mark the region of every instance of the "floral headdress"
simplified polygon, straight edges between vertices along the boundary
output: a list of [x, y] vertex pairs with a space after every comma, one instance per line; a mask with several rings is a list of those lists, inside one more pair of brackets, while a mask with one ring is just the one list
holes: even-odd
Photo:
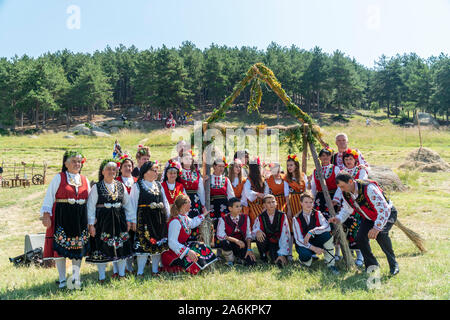
[[179, 171], [179, 172], [181, 171], [181, 167], [180, 163], [175, 160], [171, 159], [168, 162], [169, 164], [166, 170], [175, 169]]
[[346, 150], [346, 154], [351, 154], [356, 161], [358, 161], [359, 157], [359, 153], [355, 150], [353, 150], [349, 148], [349, 149]]
[[287, 158], [287, 161], [292, 160], [298, 162], [299, 162], [298, 157], [296, 154], [289, 154]]
[[74, 150], [67, 150], [64, 154], [64, 158], [67, 159], [74, 157], [81, 157], [82, 159], [81, 163], [84, 164], [86, 161], [86, 159], [81, 152], [82, 151]]
[[150, 155], [149, 152], [148, 147], [142, 145], [138, 145], [138, 149], [137, 154], [141, 155], [139, 156]]
[[111, 159], [107, 159], [103, 160], [100, 166], [100, 171], [102, 171], [108, 163], [115, 163], [118, 169], [119, 167], [120, 169], [121, 163], [121, 162], [116, 159], [110, 158]]

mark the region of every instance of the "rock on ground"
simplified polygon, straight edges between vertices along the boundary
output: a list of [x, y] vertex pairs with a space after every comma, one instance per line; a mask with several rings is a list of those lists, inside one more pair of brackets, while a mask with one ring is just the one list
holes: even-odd
[[377, 182], [383, 190], [390, 191], [406, 191], [407, 188], [402, 182], [396, 173], [393, 172], [391, 168], [384, 166], [370, 166], [369, 179]]

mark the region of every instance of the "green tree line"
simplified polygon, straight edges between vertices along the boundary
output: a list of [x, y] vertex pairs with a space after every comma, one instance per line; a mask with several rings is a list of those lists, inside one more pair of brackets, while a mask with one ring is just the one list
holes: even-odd
[[[185, 42], [178, 48], [163, 47], [140, 50], [133, 46], [128, 48], [122, 45], [114, 49], [109, 47], [93, 53], [74, 53], [68, 50], [46, 53], [36, 58], [27, 56], [7, 58], [0, 58], [0, 122], [13, 128], [24, 126], [24, 118], [35, 124], [36, 128], [44, 127], [50, 118], [64, 117], [69, 127], [71, 114], [87, 114], [90, 119], [94, 113], [102, 109], [121, 107], [125, 112], [128, 107], [135, 105], [162, 110], [207, 110], [219, 105], [254, 63], [261, 62], [272, 69], [288, 94], [298, 106], [307, 112], [333, 111], [340, 114], [351, 109], [386, 109], [388, 116], [408, 115], [419, 110], [448, 118], [450, 102], [450, 57], [445, 54], [425, 59], [413, 53], [391, 57], [381, 56], [373, 68], [367, 68], [337, 49], [331, 54], [323, 52], [318, 46], [308, 51], [295, 46], [283, 47], [273, 42], [264, 50], [246, 46], [240, 48], [212, 45], [202, 51], [190, 42]], [[280, 103], [276, 96], [267, 88], [263, 88], [265, 95], [262, 106], [263, 110], [278, 110]], [[245, 104], [250, 96], [248, 87], [236, 102]]]

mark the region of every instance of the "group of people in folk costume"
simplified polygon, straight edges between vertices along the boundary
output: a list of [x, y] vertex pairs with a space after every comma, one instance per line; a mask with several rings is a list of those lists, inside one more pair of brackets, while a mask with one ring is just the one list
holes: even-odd
[[[397, 212], [376, 182], [368, 180], [369, 166], [358, 149], [348, 149], [348, 140], [346, 134], [337, 134], [336, 139], [338, 150], [334, 155], [331, 149], [322, 149], [319, 154], [324, 178], [338, 216], [330, 217], [316, 169], [309, 177], [301, 171], [297, 155], [289, 155], [286, 160], [286, 173], [280, 163], [263, 164], [258, 157], [251, 160], [247, 151], [237, 152], [229, 167], [225, 158], [217, 158], [212, 165], [213, 173], [203, 178], [196, 164], [195, 155], [184, 141], [177, 144], [178, 156], [168, 161], [160, 175], [158, 161], [150, 161], [150, 148], [139, 145], [136, 155], [136, 163], [126, 154], [117, 159], [106, 159], [100, 164], [98, 182], [91, 187], [87, 178], [80, 173], [85, 159], [79, 151], [68, 151], [64, 154], [62, 170], [51, 181], [41, 209], [41, 218], [47, 230], [44, 252], [44, 259], [54, 259], [59, 273], [59, 288], [66, 287], [66, 258], [72, 259], [74, 287], [80, 288], [80, 270], [82, 258], [97, 265], [99, 282], [105, 282], [107, 263], [113, 262], [113, 278], [121, 278], [134, 271], [132, 260], [136, 259], [136, 276], [142, 277], [150, 256], [153, 276], [158, 276], [161, 271], [175, 272], [184, 271], [195, 274], [217, 261], [218, 254], [231, 266], [236, 263], [252, 266], [257, 262], [251, 246], [255, 240], [261, 261], [274, 263], [281, 267], [291, 261], [294, 243], [301, 264], [308, 266], [323, 252], [325, 263], [334, 274], [339, 274], [334, 262], [340, 258], [339, 247], [331, 234], [335, 224], [343, 223], [351, 249], [356, 253], [356, 264], [361, 267], [379, 266], [370, 248], [369, 239], [376, 239], [386, 256], [393, 276], [398, 273], [399, 269], [388, 232], [396, 220]], [[209, 214], [213, 224], [214, 238], [211, 244], [200, 242], [199, 226]], [[211, 211], [206, 210], [205, 185], [209, 183]]]

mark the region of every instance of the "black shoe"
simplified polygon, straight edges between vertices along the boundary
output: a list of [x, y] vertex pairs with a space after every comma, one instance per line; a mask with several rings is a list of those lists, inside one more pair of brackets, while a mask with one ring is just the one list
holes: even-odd
[[399, 267], [398, 263], [394, 263], [396, 264], [394, 266], [390, 268], [390, 272], [392, 276], [393, 274], [393, 276], [398, 274], [399, 272]]

